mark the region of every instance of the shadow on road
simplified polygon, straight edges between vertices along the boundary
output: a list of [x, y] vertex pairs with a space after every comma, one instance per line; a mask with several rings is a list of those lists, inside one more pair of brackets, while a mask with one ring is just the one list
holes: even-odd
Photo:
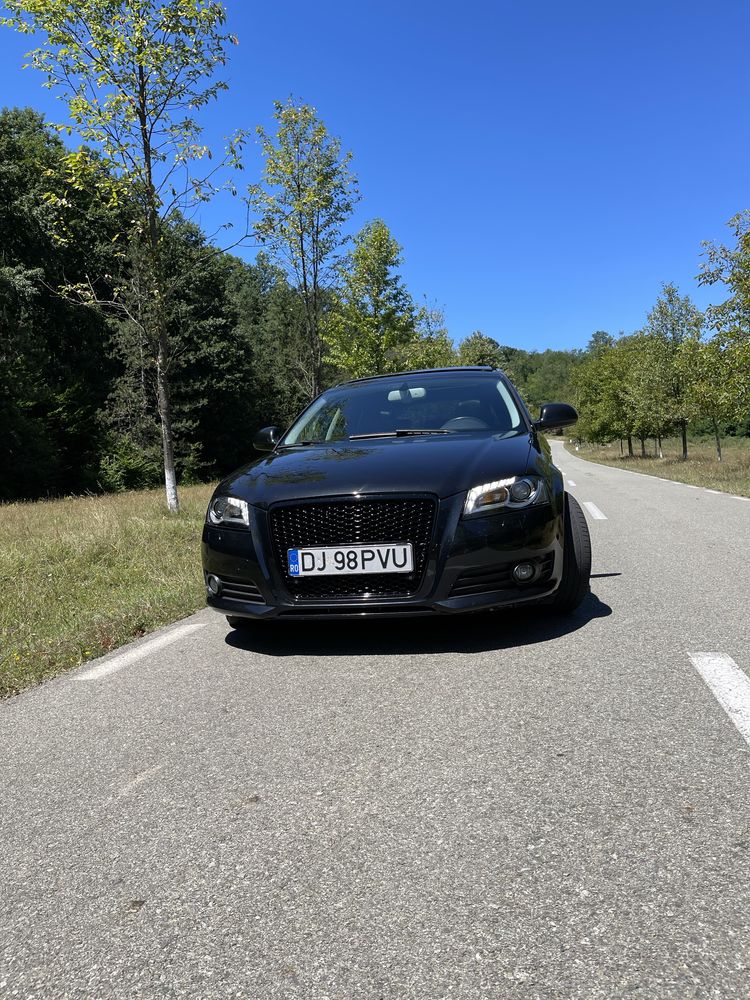
[[556, 615], [544, 608], [488, 612], [465, 615], [351, 621], [347, 620], [262, 622], [253, 623], [248, 629], [230, 631], [226, 638], [227, 644], [237, 649], [284, 657], [304, 655], [321, 656], [388, 655], [433, 652], [481, 652], [541, 643], [575, 632], [592, 620], [609, 616], [613, 610], [591, 593], [572, 616]]

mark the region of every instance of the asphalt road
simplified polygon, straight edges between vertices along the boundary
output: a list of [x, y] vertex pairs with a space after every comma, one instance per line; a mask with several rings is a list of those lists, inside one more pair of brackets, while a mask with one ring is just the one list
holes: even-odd
[[742, 705], [725, 707], [698, 671], [699, 653], [715, 653], [712, 663], [736, 665], [733, 691], [741, 699], [750, 669], [750, 502], [586, 463], [557, 449], [557, 461], [587, 512], [594, 543], [593, 593], [575, 617], [562, 621], [535, 614], [368, 624], [289, 625], [245, 638], [229, 632], [222, 617], [208, 611], [0, 706], [0, 997], [4, 998], [383, 998], [622, 998], [720, 1000], [750, 997], [750, 744]]

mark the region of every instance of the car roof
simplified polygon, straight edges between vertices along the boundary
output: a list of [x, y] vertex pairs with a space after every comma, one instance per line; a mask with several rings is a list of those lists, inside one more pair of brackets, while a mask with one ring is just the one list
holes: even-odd
[[428, 369], [420, 369], [396, 372], [373, 375], [345, 381], [339, 385], [350, 385], [382, 379], [391, 379], [405, 376], [468, 373], [490, 373], [503, 374], [500, 370], [488, 365], [475, 365], [473, 366], [450, 366]]

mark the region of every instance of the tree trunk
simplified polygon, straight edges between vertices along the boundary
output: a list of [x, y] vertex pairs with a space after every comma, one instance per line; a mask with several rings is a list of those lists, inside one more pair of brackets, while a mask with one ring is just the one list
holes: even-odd
[[716, 420], [714, 417], [713, 421], [713, 426], [715, 438], [717, 456], [717, 460], [720, 462], [722, 461], [721, 440], [720, 441], [719, 428]]
[[168, 350], [165, 333], [160, 334], [157, 362], [157, 401], [162, 433], [164, 472], [167, 505], [170, 512], [179, 512], [179, 504], [174, 457], [174, 450], [171, 417], [171, 407], [168, 381], [166, 373], [166, 362]]
[[655, 458], [659, 456], [658, 440], [656, 434], [653, 439], [654, 443], [654, 456]]
[[628, 453], [629, 457], [634, 457], [633, 443], [631, 434], [628, 434], [627, 438], [628, 446]]
[[624, 453], [623, 444], [623, 440], [621, 437], [619, 440], [620, 449], [620, 453], [621, 457], [622, 457]]
[[641, 457], [646, 459], [646, 446], [645, 437], [641, 436], [640, 438], [641, 448]]
[[657, 436], [658, 448], [658, 456], [661, 460], [663, 458], [662, 443], [661, 433], [659, 432]]
[[680, 421], [682, 442], [682, 460], [685, 461], [688, 459], [687, 428], [687, 423], [684, 419]]
[[164, 311], [164, 277], [161, 258], [159, 200], [153, 180], [153, 156], [152, 137], [148, 125], [148, 84], [144, 65], [138, 64], [138, 97], [136, 110], [140, 127], [141, 142], [145, 171], [147, 233], [148, 233], [150, 279], [154, 310], [153, 316], [155, 337], [157, 349], [156, 371], [157, 404], [162, 430], [163, 458], [167, 506], [170, 512], [179, 512], [179, 503], [174, 458], [174, 450], [168, 377], [169, 344], [166, 319]]

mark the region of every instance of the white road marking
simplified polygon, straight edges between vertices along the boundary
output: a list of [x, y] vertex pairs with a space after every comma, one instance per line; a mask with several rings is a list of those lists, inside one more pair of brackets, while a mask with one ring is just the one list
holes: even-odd
[[155, 638], [119, 655], [99, 663], [77, 674], [74, 679], [78, 681], [84, 681], [97, 680], [110, 675], [131, 664], [136, 662], [194, 632], [205, 627], [205, 623], [187, 623], [172, 630], [166, 634]]
[[568, 482], [569, 486], [574, 487], [576, 486], [576, 483], [573, 481], [569, 479]]
[[724, 491], [720, 491], [706, 488], [706, 492], [714, 494], [720, 494]]
[[592, 502], [584, 501], [583, 505], [593, 518], [597, 520], [606, 520], [607, 518], [597, 506]]
[[688, 653], [689, 658], [728, 716], [745, 740], [750, 746], [750, 679], [728, 655], [712, 652]]

